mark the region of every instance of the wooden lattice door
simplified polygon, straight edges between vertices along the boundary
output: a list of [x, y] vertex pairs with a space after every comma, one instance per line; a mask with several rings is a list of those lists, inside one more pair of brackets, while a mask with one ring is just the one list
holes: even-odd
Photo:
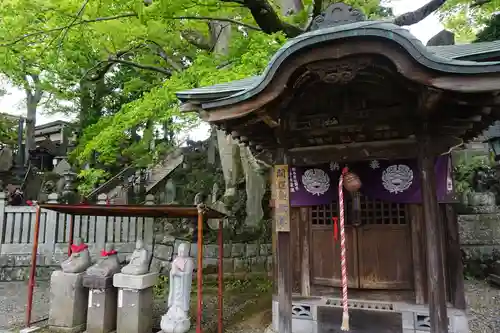
[[375, 289], [411, 289], [413, 285], [411, 238], [407, 209], [407, 205], [402, 204], [382, 202], [377, 200], [371, 200], [365, 197], [361, 201], [361, 226], [357, 228], [358, 234], [359, 279], [360, 288]]
[[[350, 201], [346, 202], [346, 233], [349, 287], [354, 288], [379, 289], [412, 289], [413, 282], [411, 243], [411, 237], [407, 214], [406, 205], [372, 200], [361, 195], [361, 210], [359, 220], [360, 224], [353, 225], [350, 212]], [[338, 216], [338, 206], [336, 202], [329, 205], [314, 206], [310, 208], [311, 216], [311, 276], [313, 284], [332, 286], [341, 286], [340, 253], [340, 240], [334, 242], [332, 216]]]
[[[340, 234], [338, 234], [338, 240], [334, 242], [334, 233], [332, 217], [338, 215], [338, 205], [336, 202], [328, 205], [315, 206], [311, 207], [311, 249], [312, 262], [311, 275], [313, 284], [332, 286], [336, 287], [341, 285], [340, 246]], [[358, 267], [358, 257], [357, 253], [358, 249], [357, 240], [357, 231], [348, 220], [346, 224], [346, 236], [348, 268], [348, 285], [352, 288], [359, 288]]]

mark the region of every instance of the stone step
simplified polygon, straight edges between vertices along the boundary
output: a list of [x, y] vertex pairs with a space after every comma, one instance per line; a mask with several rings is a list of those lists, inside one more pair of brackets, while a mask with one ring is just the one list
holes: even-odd
[[183, 163], [184, 159], [184, 155], [179, 152], [180, 151], [175, 151], [167, 156], [163, 161], [152, 168], [151, 173], [151, 178], [148, 182], [146, 186], [146, 192], [148, 193], [153, 190], [153, 188], [157, 185], [181, 164]]

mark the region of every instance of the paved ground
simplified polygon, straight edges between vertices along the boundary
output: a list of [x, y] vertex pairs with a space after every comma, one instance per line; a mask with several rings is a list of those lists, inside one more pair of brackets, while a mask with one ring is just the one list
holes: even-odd
[[[26, 314], [27, 305], [28, 286], [27, 282], [0, 282], [0, 330], [15, 327], [23, 326]], [[43, 319], [48, 316], [49, 306], [49, 299], [48, 282], [43, 281], [36, 284], [33, 300], [33, 308], [32, 321]]]

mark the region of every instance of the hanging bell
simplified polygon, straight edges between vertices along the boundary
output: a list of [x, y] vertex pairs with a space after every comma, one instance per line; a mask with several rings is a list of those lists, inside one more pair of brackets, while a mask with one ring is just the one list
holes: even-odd
[[350, 192], [357, 192], [360, 188], [362, 184], [359, 177], [355, 173], [351, 172], [347, 172], [344, 176], [344, 180], [343, 181], [345, 189]]

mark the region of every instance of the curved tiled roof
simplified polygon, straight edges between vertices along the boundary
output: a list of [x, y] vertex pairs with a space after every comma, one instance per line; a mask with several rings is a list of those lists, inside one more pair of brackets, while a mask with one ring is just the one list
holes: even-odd
[[251, 98], [263, 90], [271, 80], [278, 69], [291, 55], [305, 48], [346, 38], [371, 37], [389, 40], [398, 44], [405, 49], [412, 58], [422, 65], [433, 70], [446, 73], [469, 74], [478, 74], [494, 72], [500, 72], [500, 62], [481, 62], [458, 60], [456, 59], [483, 53], [487, 53], [500, 51], [500, 44], [483, 43], [471, 44], [466, 46], [460, 45], [426, 47], [407, 30], [391, 23], [383, 21], [363, 21], [311, 31], [289, 40], [272, 58], [262, 75], [222, 84], [178, 92], [177, 97], [182, 101], [195, 100], [201, 102], [203, 108], [211, 108], [229, 105]]

